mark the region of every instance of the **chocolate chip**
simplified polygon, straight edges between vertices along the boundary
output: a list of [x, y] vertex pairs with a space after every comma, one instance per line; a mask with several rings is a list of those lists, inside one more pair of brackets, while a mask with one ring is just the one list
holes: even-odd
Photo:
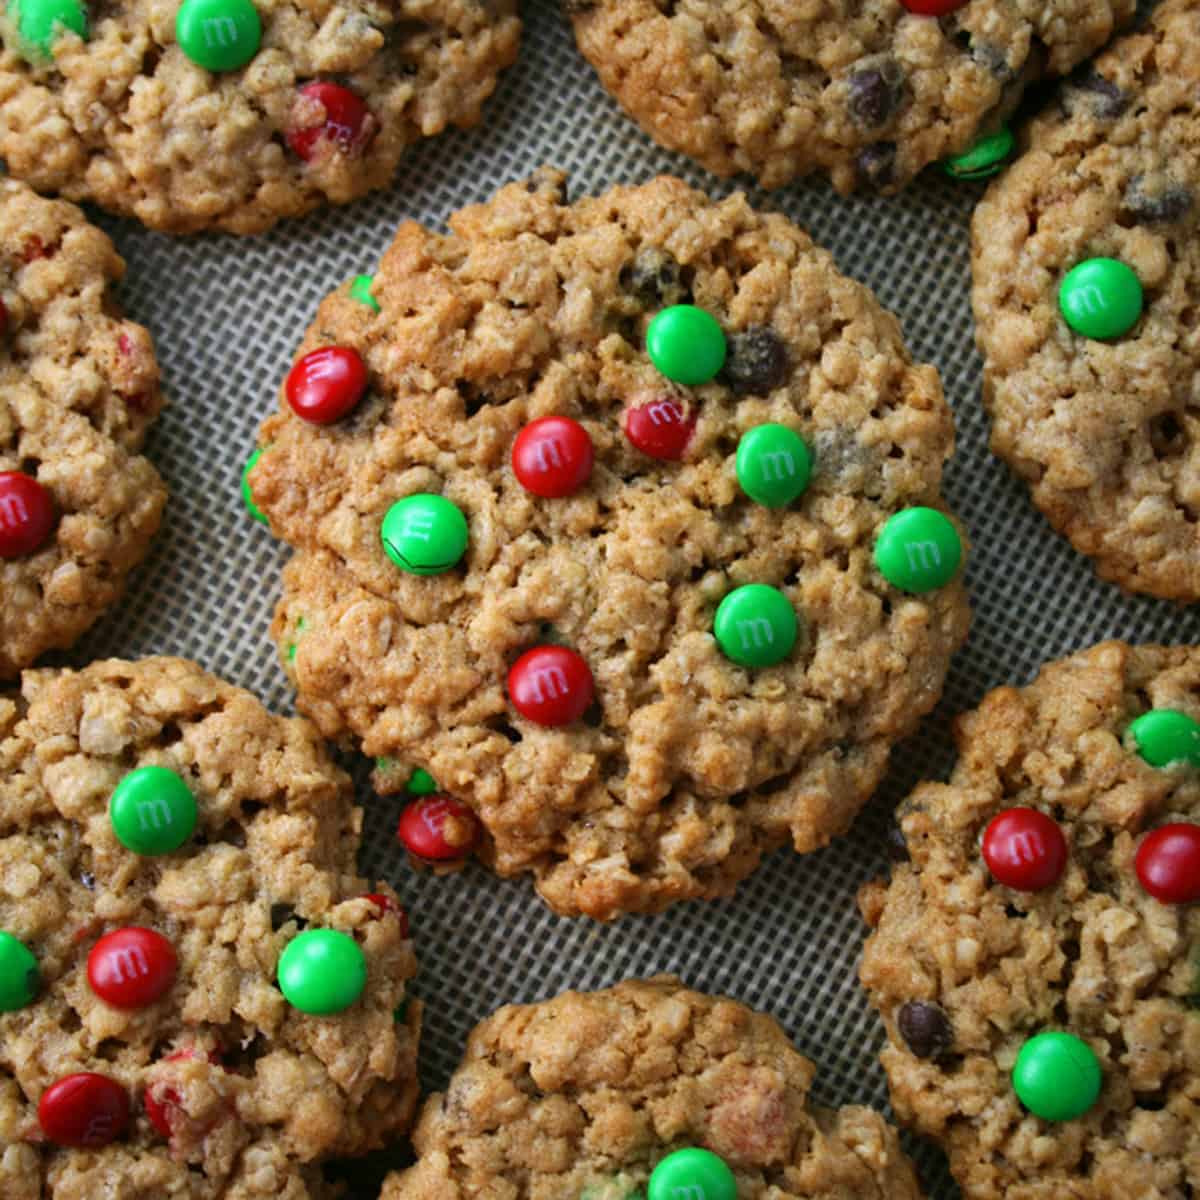
[[902, 829], [898, 823], [892, 821], [887, 828], [885, 847], [889, 860], [893, 863], [902, 863], [910, 860], [909, 849]]
[[856, 121], [864, 127], [873, 128], [883, 124], [894, 114], [901, 102], [904, 89], [904, 73], [894, 59], [884, 56], [873, 59], [870, 66], [861, 66], [848, 77], [849, 110]]
[[270, 906], [270, 921], [272, 930], [277, 931], [284, 925], [293, 920], [298, 929], [302, 929], [307, 925], [307, 921], [297, 915], [291, 905], [284, 903], [275, 903]]
[[1126, 187], [1122, 200], [1122, 216], [1137, 223], [1167, 222], [1176, 221], [1189, 211], [1195, 198], [1189, 188], [1156, 175], [1152, 180], [1143, 175], [1134, 176]]
[[896, 145], [891, 142], [878, 142], [865, 147], [860, 153], [856, 161], [856, 169], [860, 185], [878, 188], [888, 187], [894, 180], [894, 168], [896, 153]]
[[913, 1054], [920, 1059], [935, 1059], [946, 1053], [953, 1044], [954, 1036], [950, 1020], [942, 1009], [936, 1004], [918, 1001], [904, 1003], [898, 1012], [897, 1021], [901, 1035]]
[[684, 279], [682, 266], [668, 253], [656, 246], [643, 246], [637, 253], [633, 262], [622, 268], [620, 275], [620, 285], [635, 296], [647, 307], [661, 308], [681, 303], [690, 298], [690, 289]]
[[[1085, 93], [1095, 116], [1102, 119], [1113, 119], [1120, 115], [1128, 107], [1129, 98], [1119, 86], [1097, 72], [1094, 67], [1089, 65], [1076, 72], [1070, 79], [1072, 89]], [[1069, 111], [1072, 111], [1072, 101], [1068, 95], [1065, 99]]]
[[765, 395], [784, 381], [788, 373], [787, 351], [781, 339], [768, 326], [754, 325], [727, 338], [727, 357], [720, 374], [721, 380], [738, 393]]

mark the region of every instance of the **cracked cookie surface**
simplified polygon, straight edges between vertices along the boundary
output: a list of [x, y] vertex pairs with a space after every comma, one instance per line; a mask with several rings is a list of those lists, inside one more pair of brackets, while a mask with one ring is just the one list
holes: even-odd
[[[315, 1200], [328, 1194], [316, 1164], [326, 1157], [363, 1152], [405, 1130], [415, 1109], [419, 1003], [394, 1016], [416, 967], [403, 916], [368, 899], [354, 862], [362, 822], [348, 778], [332, 764], [311, 724], [270, 715], [249, 693], [223, 683], [182, 659], [98, 662], [81, 671], [29, 670], [19, 692], [0, 696], [0, 928], [23, 941], [37, 960], [41, 988], [28, 1004], [0, 1015], [0, 1193], [8, 1200], [158, 1200], [167, 1195], [197, 1200]], [[367, 982], [361, 997], [341, 1013], [314, 1017], [289, 1006], [274, 981], [281, 950], [306, 926], [338, 929], [356, 938], [367, 961]], [[198, 816], [194, 834], [175, 852], [149, 857], [135, 854], [118, 841], [108, 812], [112, 790], [129, 771], [149, 764], [176, 771], [195, 798]], [[167, 937], [178, 959], [174, 981], [162, 997], [141, 1008], [116, 1008], [100, 999], [88, 982], [87, 959], [99, 936], [126, 926], [145, 926]], [[78, 1072], [98, 1072], [116, 1081], [131, 1099], [132, 1114], [127, 1132], [98, 1149], [66, 1149], [46, 1142], [38, 1125], [38, 1099], [55, 1081]], [[148, 1116], [156, 1102], [170, 1137]]]
[[[940, 505], [940, 471], [952, 444], [952, 421], [933, 367], [912, 364], [895, 319], [784, 217], [756, 214], [740, 194], [717, 204], [670, 178], [567, 204], [561, 176], [547, 171], [451, 218], [448, 236], [405, 223], [373, 278], [378, 314], [342, 288], [324, 301], [299, 353], [335, 344], [359, 353], [368, 371], [367, 393], [348, 418], [323, 428], [298, 419], [286, 405], [264, 424], [250, 486], [273, 531], [296, 547], [272, 628], [302, 707], [330, 737], [357, 737], [366, 753], [419, 765], [482, 817], [485, 859], [503, 876], [529, 872], [554, 910], [604, 918], [730, 892], [767, 851], [786, 841], [808, 852], [845, 830], [882, 775], [890, 748], [934, 704], [969, 617], [961, 581], [915, 597], [890, 587], [873, 564], [873, 541], [888, 517], [908, 505]], [[470, 542], [460, 567], [424, 578], [397, 569], [380, 543], [381, 520], [394, 502], [413, 493], [441, 493], [466, 515]], [[748, 671], [723, 655], [712, 633], [715, 607], [733, 587], [754, 582], [779, 588], [796, 610], [801, 631], [794, 652], [779, 665]], [[552, 729], [520, 716], [506, 695], [506, 673], [523, 651], [553, 640], [581, 654], [595, 680], [595, 704], [575, 723]], [[694, 389], [672, 384], [651, 365], [642, 338], [656, 309], [686, 300], [710, 311], [725, 327], [730, 349], [723, 376]], [[595, 447], [590, 481], [571, 497], [543, 500], [522, 488], [509, 462], [515, 435], [530, 421], [554, 413], [580, 421]], [[740, 492], [733, 459], [742, 433], [767, 421], [787, 424], [808, 441], [816, 460], [809, 488], [790, 508], [766, 509]], [[694, 424], [681, 461], [656, 460], [634, 448], [622, 428], [630, 410], [665, 399]], [[379, 788], [399, 788], [396, 775], [379, 772]]]
[[[1033, 499], [1055, 528], [1093, 560], [1100, 575], [1130, 590], [1183, 601], [1200, 598], [1200, 410], [1193, 385], [1200, 359], [1197, 297], [1200, 292], [1200, 203], [1200, 149], [1196, 134], [1200, 67], [1193, 49], [1200, 41], [1200, 5], [1194, 0], [1169, 0], [1154, 11], [1145, 29], [1120, 39], [1031, 126], [1024, 155], [989, 189], [973, 220], [973, 301], [984, 368], [984, 397], [992, 415], [992, 446], [1030, 486]], [[1127, 333], [1107, 341], [1092, 340], [1072, 331], [1059, 311], [1058, 289], [1067, 272], [1085, 259], [1116, 258], [1134, 269], [1145, 292], [1141, 317]]]
[[681, 1146], [701, 1146], [721, 1156], [736, 1176], [738, 1200], [918, 1200], [922, 1193], [894, 1130], [875, 1111], [858, 1105], [826, 1110], [807, 1101], [815, 1066], [798, 1053], [775, 1020], [728, 999], [705, 996], [666, 976], [589, 993], [570, 992], [543, 1003], [504, 1007], [476, 1028], [446, 1092], [427, 1100], [414, 1139], [418, 1162], [411, 1170], [388, 1177], [380, 1200], [457, 1200], [501, 1196], [514, 1200], [560, 1200], [568, 1196], [615, 1200], [643, 1194], [649, 1173], [660, 1159]]
[[[110, 291], [126, 269], [107, 236], [90, 224], [75, 205], [40, 198], [20, 182], [0, 180], [0, 293], [4, 327], [0, 337], [0, 473], [19, 472], [35, 480], [49, 496], [54, 525], [38, 548], [0, 561], [0, 678], [11, 676], [47, 650], [69, 647], [122, 593], [128, 574], [142, 560], [159, 525], [167, 491], [155, 469], [139, 452], [148, 427], [163, 406], [157, 362], [148, 330], [122, 317]], [[29, 516], [24, 504], [0, 509], [0, 526], [11, 527]]]
[[937, 19], [908, 12], [897, 0], [825, 0], [803, 5], [781, 0], [563, 0], [582, 52], [597, 70], [604, 85], [653, 138], [721, 175], [748, 172], [770, 189], [816, 169], [827, 172], [838, 190], [896, 191], [928, 164], [968, 149], [980, 135], [998, 126], [1017, 104], [1025, 86], [1044, 75], [1063, 75], [1095, 52], [1134, 15], [1134, 0], [1089, 3], [1084, 0], [974, 0]]
[[[865, 950], [860, 974], [889, 1031], [883, 1058], [897, 1117], [945, 1145], [955, 1176], [969, 1200], [1098, 1200], [1185, 1197], [1200, 1189], [1200, 906], [1160, 904], [1141, 885], [1134, 858], [1148, 831], [1167, 824], [1200, 822], [1200, 780], [1194, 765], [1150, 766], [1131, 743], [1130, 723], [1150, 709], [1174, 709], [1200, 720], [1200, 650], [1106, 643], [1045, 668], [1029, 687], [997, 689], [957, 722], [958, 762], [948, 784], [922, 783], [900, 807], [900, 825], [911, 861], [896, 865], [889, 885], [868, 884], [859, 900], [874, 929]], [[1063, 1030], [1085, 1041], [1099, 1061], [1103, 1081], [1098, 1101], [1079, 1119], [1050, 1123], [1022, 1107], [1009, 1077], [1025, 1040], [1045, 1030]], [[1032, 893], [1000, 885], [988, 874], [980, 849], [980, 835], [998, 813], [1016, 807], [1034, 808], [1057, 821], [1067, 843], [1067, 865], [1057, 882]]]

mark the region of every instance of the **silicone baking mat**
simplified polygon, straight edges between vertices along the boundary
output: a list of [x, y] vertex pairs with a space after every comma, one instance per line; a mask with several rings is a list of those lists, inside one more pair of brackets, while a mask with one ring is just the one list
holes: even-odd
[[[886, 870], [885, 835], [889, 813], [919, 777], [944, 775], [952, 759], [948, 719], [1000, 683], [1028, 681], [1041, 663], [1108, 637], [1174, 642], [1200, 639], [1196, 612], [1155, 601], [1131, 599], [1098, 579], [1031, 507], [1025, 489], [989, 454], [968, 300], [968, 223], [982, 184], [956, 184], [929, 170], [900, 198], [842, 199], [821, 180], [804, 181], [769, 195], [751, 192], [754, 204], [783, 211], [834, 253], [843, 272], [868, 284], [899, 317], [915, 356], [938, 365], [956, 415], [958, 442], [945, 493], [972, 536], [967, 575], [976, 615], [969, 641], [953, 663], [942, 704], [914, 739], [896, 749], [890, 777], [847, 837], [814, 856], [779, 851], [729, 901], [681, 905], [659, 918], [627, 918], [609, 926], [557, 918], [541, 905], [527, 881], [497, 882], [476, 866], [444, 879], [412, 871], [393, 836], [401, 800], [373, 797], [360, 759], [354, 765], [367, 815], [362, 871], [393, 883], [409, 909], [421, 968], [416, 990], [427, 1003], [420, 1072], [427, 1092], [445, 1085], [472, 1026], [497, 1006], [670, 970], [700, 989], [732, 995], [774, 1015], [819, 1068], [814, 1094], [820, 1102], [886, 1104], [886, 1085], [877, 1057], [884, 1035], [855, 980], [864, 931], [853, 900], [859, 883]], [[547, 162], [570, 170], [573, 197], [670, 171], [718, 196], [734, 189], [653, 145], [604, 93], [578, 52], [556, 0], [526, 0], [523, 48], [475, 131], [445, 135], [410, 152], [391, 191], [248, 240], [214, 235], [176, 241], [98, 214], [129, 264], [122, 302], [155, 336], [171, 402], [147, 446], [172, 493], [152, 558], [133, 578], [127, 598], [69, 657], [76, 662], [109, 655], [180, 654], [255, 692], [276, 710], [289, 710], [293, 700], [266, 633], [287, 549], [244, 513], [238, 480], [261, 418], [272, 409], [294, 348], [324, 294], [355, 273], [370, 270], [405, 217], [441, 227], [447, 214]], [[909, 1140], [931, 1197], [946, 1200], [958, 1195], [935, 1148]], [[373, 1197], [372, 1171], [358, 1171], [352, 1195]]]

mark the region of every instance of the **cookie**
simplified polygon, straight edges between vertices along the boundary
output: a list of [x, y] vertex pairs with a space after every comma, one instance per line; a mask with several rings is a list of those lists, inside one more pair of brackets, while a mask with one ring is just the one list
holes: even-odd
[[[561, 175], [547, 171], [451, 218], [449, 235], [403, 224], [363, 300], [344, 286], [323, 302], [285, 385], [280, 411], [265, 422], [249, 486], [272, 531], [295, 546], [272, 628], [304, 709], [329, 737], [358, 739], [365, 752], [422, 768], [483, 821], [482, 856], [505, 877], [529, 871], [556, 912], [607, 917], [730, 892], [766, 852], [786, 841], [808, 852], [845, 830], [883, 773], [890, 748], [933, 705], [968, 622], [957, 529], [939, 509], [940, 470], [952, 444], [952, 421], [933, 367], [913, 365], [895, 320], [784, 217], [758, 215], [740, 194], [716, 204], [670, 177], [568, 204]], [[906, 543], [929, 570], [908, 592], [890, 583], [876, 564], [877, 543], [901, 553]], [[381, 770], [378, 786], [398, 791], [402, 776]]]
[[404, 994], [415, 965], [405, 917], [389, 890], [371, 895], [354, 868], [361, 821], [348, 777], [332, 764], [309, 723], [271, 716], [254, 698], [180, 659], [98, 662], [81, 671], [27, 670], [20, 691], [0, 697], [0, 1021], [0, 1193], [8, 1200], [82, 1200], [86, 1197], [303, 1200], [328, 1195], [317, 1163], [326, 1157], [362, 1152], [407, 1129], [416, 1104], [415, 1049], [421, 1011]]
[[146, 329], [122, 317], [110, 289], [124, 275], [124, 264], [108, 238], [73, 205], [42, 199], [18, 182], [0, 180], [0, 679], [11, 676], [49, 649], [69, 647], [121, 594], [130, 571], [143, 559], [160, 522], [167, 491], [153, 466], [139, 454], [148, 426], [164, 405], [152, 341]]
[[967, 1200], [1114, 1200], [1118, 1197], [1183, 1197], [1200, 1189], [1200, 906], [1200, 816], [1200, 649], [1107, 643], [1045, 667], [1028, 688], [999, 688], [956, 724], [959, 759], [948, 784], [923, 783], [901, 807], [901, 828], [910, 859], [894, 867], [890, 885], [869, 885], [859, 899], [874, 930], [865, 947], [861, 976], [889, 1029], [883, 1057], [897, 1117], [942, 1143]]
[[189, 0], [164, 6], [140, 0], [111, 11], [87, 11], [81, 0], [13, 0], [0, 22], [5, 48], [0, 63], [0, 153], [12, 175], [73, 200], [88, 200], [169, 233], [211, 229], [250, 234], [326, 203], [342, 204], [389, 184], [406, 147], [451, 125], [475, 125], [501, 70], [515, 59], [520, 28], [516, 0], [349, 0], [344, 4], [304, 4], [278, 0]]
[[[426, 1100], [414, 1138], [418, 1161], [410, 1170], [388, 1176], [380, 1200], [463, 1200], [504, 1195], [512, 1200], [553, 1200], [560, 1197], [619, 1200], [642, 1195], [653, 1172], [648, 1196], [732, 1197], [734, 1193], [705, 1187], [705, 1172], [731, 1182], [718, 1163], [732, 1171], [738, 1200], [906, 1200], [923, 1194], [894, 1130], [874, 1111], [865, 1107], [819, 1108], [807, 1100], [816, 1068], [796, 1050], [775, 1020], [735, 1002], [688, 990], [678, 979], [662, 976], [589, 993], [569, 992], [543, 1003], [503, 1007], [476, 1028], [447, 1090]], [[676, 1190], [661, 1191], [668, 1177]]]
[[1134, 0], [1088, 3], [1065, 0], [1021, 4], [1011, 0], [870, 0], [866, 3], [830, 0], [798, 7], [784, 0], [564, 0], [580, 50], [598, 72], [603, 85], [652, 138], [722, 176], [746, 172], [771, 189], [812, 171], [828, 172], [835, 188], [844, 194], [859, 189], [892, 193], [903, 187], [927, 164], [964, 151], [1003, 122], [1032, 80], [1066, 73], [1098, 50], [1134, 13]]
[[1029, 485], [1036, 505], [1076, 549], [1092, 558], [1100, 575], [1130, 590], [1183, 601], [1200, 598], [1200, 423], [1193, 409], [1193, 381], [1200, 359], [1194, 304], [1200, 284], [1199, 204], [1200, 152], [1196, 143], [1200, 70], [1192, 50], [1200, 38], [1200, 5], [1193, 0], [1168, 0], [1154, 11], [1145, 29], [1120, 40], [1032, 124], [1022, 158], [994, 184], [976, 211], [973, 224], [973, 299], [994, 448]]

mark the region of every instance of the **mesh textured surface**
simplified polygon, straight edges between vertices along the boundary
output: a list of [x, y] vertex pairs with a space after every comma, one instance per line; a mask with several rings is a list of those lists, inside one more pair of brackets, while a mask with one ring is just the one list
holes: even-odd
[[[838, 198], [823, 180], [805, 181], [773, 194], [749, 193], [756, 206], [783, 211], [834, 253], [843, 272], [866, 283], [899, 316], [915, 356], [938, 365], [956, 415], [959, 446], [948, 471], [946, 496], [967, 525], [973, 544], [966, 571], [976, 616], [969, 640], [954, 662], [942, 703], [916, 737], [896, 750], [889, 779], [844, 840], [813, 856], [779, 851], [729, 901], [679, 906], [659, 918], [626, 918], [610, 926], [556, 918], [543, 907], [526, 881], [497, 882], [478, 867], [441, 879], [411, 870], [393, 837], [401, 800], [373, 797], [362, 759], [355, 767], [368, 814], [361, 869], [391, 881], [409, 907], [421, 969], [416, 990], [427, 1002], [421, 1070], [426, 1091], [444, 1086], [473, 1024], [500, 1005], [671, 970], [702, 990], [729, 994], [776, 1016], [818, 1068], [816, 1100], [886, 1105], [886, 1083], [876, 1058], [884, 1036], [855, 977], [865, 931], [853, 902], [860, 882], [886, 871], [885, 830], [892, 808], [920, 777], [944, 777], [952, 759], [948, 719], [998, 684], [1028, 682], [1040, 663], [1111, 636], [1131, 641], [1200, 641], [1198, 614], [1166, 603], [1128, 598], [1096, 577], [1031, 507], [1026, 491], [988, 451], [969, 305], [968, 221], [982, 184], [956, 184], [929, 170], [908, 192], [893, 200]], [[391, 191], [248, 239], [212, 235], [177, 241], [95, 213], [129, 264], [122, 302], [155, 336], [170, 404], [148, 441], [147, 452], [171, 487], [164, 526], [149, 560], [133, 577], [126, 600], [66, 658], [184, 654], [285, 712], [293, 700], [266, 633], [287, 551], [243, 510], [238, 481], [261, 417], [273, 407], [292, 352], [323, 295], [356, 272], [370, 271], [404, 217], [443, 228], [446, 215], [547, 162], [570, 170], [572, 197], [669, 171], [718, 196], [734, 189], [654, 146], [604, 93], [578, 52], [556, 0], [526, 0], [523, 50], [474, 131], [444, 135], [410, 152]], [[958, 1195], [935, 1148], [909, 1140], [931, 1198], [947, 1200]]]

